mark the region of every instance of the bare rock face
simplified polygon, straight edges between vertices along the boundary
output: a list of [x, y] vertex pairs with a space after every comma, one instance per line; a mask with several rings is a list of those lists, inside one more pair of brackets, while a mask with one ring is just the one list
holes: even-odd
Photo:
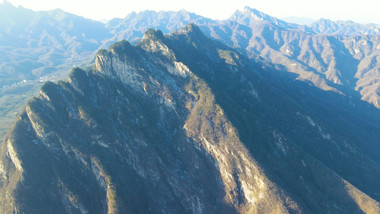
[[[333, 127], [331, 121], [321, 119], [318, 113], [308, 110], [297, 101], [289, 101], [286, 87], [282, 88], [260, 76], [261, 70], [235, 51], [205, 37], [195, 25], [189, 25], [183, 30], [165, 37], [160, 31], [148, 30], [139, 44], [134, 47], [125, 41], [118, 42], [109, 49], [98, 52], [94, 69], [87, 71], [75, 68], [68, 80], [55, 83], [48, 82], [41, 89], [40, 95], [30, 101], [1, 146], [0, 161], [0, 195], [0, 209], [2, 213], [309, 213], [375, 213], [380, 212], [379, 198], [376, 194], [380, 187], [379, 182], [376, 178], [380, 174], [379, 157], [374, 154], [366, 155], [366, 151], [373, 147], [378, 127], [369, 125], [372, 134], [366, 145], [357, 145], [358, 139], [351, 139], [342, 131]], [[337, 121], [344, 129], [350, 126]], [[357, 161], [369, 164], [351, 164]]]

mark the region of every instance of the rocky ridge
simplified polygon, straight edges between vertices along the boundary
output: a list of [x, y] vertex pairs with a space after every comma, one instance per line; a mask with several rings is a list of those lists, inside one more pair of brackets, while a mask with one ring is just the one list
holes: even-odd
[[10, 128], [9, 126], [27, 99], [37, 94], [42, 83], [47, 80], [54, 81], [66, 78], [73, 66], [87, 65], [89, 61], [93, 62], [96, 51], [100, 48], [107, 48], [113, 43], [125, 39], [134, 44], [140, 40], [148, 28], [160, 28], [164, 34], [181, 28], [190, 23], [196, 23], [205, 35], [239, 50], [239, 52], [253, 59], [263, 61], [263, 64], [275, 64], [278, 70], [288, 71], [291, 78], [303, 81], [322, 89], [343, 94], [353, 99], [353, 103], [361, 99], [379, 108], [378, 57], [379, 38], [377, 25], [364, 25], [356, 23], [325, 20], [320, 20], [309, 26], [298, 25], [285, 22], [269, 15], [248, 7], [237, 11], [228, 20], [218, 21], [209, 19], [183, 10], [175, 12], [165, 12], [145, 11], [138, 13], [132, 13], [122, 19], [114, 19], [105, 24], [80, 17], [60, 10], [37, 12], [20, 7], [16, 8], [8, 2], [4, 2], [0, 7], [0, 57], [0, 71], [0, 137]]
[[[379, 158], [376, 151], [377, 126], [365, 121], [366, 129], [359, 129], [356, 138], [352, 138], [344, 131], [357, 121], [353, 117], [351, 122], [336, 120], [330, 122], [312, 109], [306, 109], [308, 101], [296, 101], [286, 94], [292, 89], [266, 80], [267, 72], [234, 50], [209, 39], [194, 25], [188, 25], [182, 30], [167, 36], [150, 28], [145, 34], [140, 43], [135, 46], [126, 41], [119, 42], [104, 50], [98, 52], [94, 68], [88, 71], [77, 68], [73, 70], [68, 80], [56, 83], [48, 82], [41, 88], [40, 95], [29, 102], [2, 145], [0, 156], [0, 194], [7, 196], [0, 199], [1, 212], [32, 213], [123, 213], [127, 212], [142, 213], [150, 212], [159, 213], [291, 213], [320, 212], [343, 213], [347, 211], [358, 213], [375, 213], [380, 211], [378, 182], [375, 178], [380, 175]], [[361, 145], [361, 136], [367, 136], [367, 142]], [[300, 93], [292, 93], [300, 99], [304, 99]], [[308, 87], [295, 85], [292, 90]]]

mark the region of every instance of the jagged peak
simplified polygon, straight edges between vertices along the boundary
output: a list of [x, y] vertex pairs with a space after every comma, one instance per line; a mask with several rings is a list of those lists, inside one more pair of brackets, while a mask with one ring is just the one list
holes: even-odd
[[105, 63], [103, 62], [109, 60], [109, 57], [113, 57], [113, 55], [120, 56], [118, 57], [124, 56], [122, 57], [129, 56], [126, 58], [133, 58], [136, 54], [136, 48], [129, 43], [129, 42], [125, 40], [122, 40], [113, 44], [112, 44], [108, 50], [104, 49], [101, 49], [97, 52], [95, 60], [95, 70], [96, 70], [100, 71], [102, 66], [100, 65]]
[[229, 19], [229, 20], [234, 21], [240, 24], [242, 24], [248, 26], [252, 25], [255, 23], [268, 22], [277, 26], [285, 27], [289, 27], [291, 26], [287, 23], [283, 21], [264, 13], [255, 9], [254, 9], [247, 6], [242, 10], [237, 10]]
[[148, 16], [153, 14], [157, 14], [160, 13], [154, 10], [143, 10], [138, 12], [134, 11], [130, 12], [132, 13], [127, 14], [127, 16], [123, 19], [128, 19], [138, 17], [143, 17]]
[[245, 14], [246, 13], [253, 13], [259, 15], [263, 17], [266, 16], [270, 16], [262, 12], [257, 10], [258, 9], [252, 8], [248, 7], [250, 6], [245, 6], [243, 10]]
[[286, 22], [275, 17], [269, 15], [256, 9], [246, 6], [241, 10], [237, 10], [228, 20], [233, 21], [243, 25], [250, 26], [251, 26], [257, 23], [269, 23], [276, 26], [288, 29], [300, 29], [305, 30], [299, 25], [295, 24]]
[[147, 40], [161, 40], [165, 37], [164, 36], [160, 29], [155, 30], [152, 28], [148, 28], [150, 29], [147, 29], [143, 36], [142, 41]]
[[109, 49], [115, 52], [119, 52], [130, 48], [131, 47], [133, 46], [129, 43], [129, 42], [125, 40], [121, 40], [121, 41], [115, 43], [111, 45]]
[[187, 24], [181, 31], [183, 33], [191, 33], [202, 34], [203, 36], [203, 33], [202, 33], [197, 25], [193, 23], [189, 23], [191, 24]]
[[126, 19], [133, 17], [140, 16], [140, 17], [143, 16], [154, 15], [152, 16], [163, 14], [179, 14], [184, 16], [195, 15], [197, 14], [188, 11], [184, 9], [182, 9], [178, 11], [168, 11], [160, 10], [162, 11], [150, 10], [145, 10], [138, 12], [134, 12], [134, 11], [128, 14], [125, 18]]
[[199, 26], [193, 23], [189, 23], [191, 24], [188, 24], [181, 30], [176, 33], [180, 34], [185, 35], [193, 40], [197, 40], [198, 42], [204, 40], [204, 39], [208, 39], [203, 33], [200, 29]]
[[199, 26], [193, 23], [189, 23], [191, 24], [188, 24], [180, 30], [170, 35], [174, 36], [171, 38], [176, 38], [182, 40], [183, 45], [184, 44], [190, 44], [195, 47], [199, 48], [203, 48], [211, 46], [215, 44], [214, 41], [209, 38], [200, 30]]
[[192, 13], [184, 9], [180, 9], [182, 10], [178, 11], [179, 13], [184, 14], [192, 14]]
[[110, 53], [115, 54], [119, 56], [128, 56], [128, 58], [135, 56], [136, 52], [136, 47], [130, 44], [130, 42], [126, 40], [122, 40], [113, 44], [112, 44], [108, 50], [102, 49], [99, 50], [96, 58], [100, 57], [109, 56], [110, 56]]
[[175, 55], [171, 49], [167, 46], [166, 42], [165, 37], [161, 31], [159, 29], [155, 30], [151, 28], [145, 32], [145, 33], [141, 41], [137, 46], [146, 51], [151, 52], [159, 52], [168, 58], [168, 59], [175, 60]]
[[242, 17], [243, 16], [248, 16], [256, 20], [268, 20], [277, 19], [269, 15], [257, 10], [258, 9], [251, 8], [247, 6], [246, 6], [242, 9], [244, 10], [236, 10], [234, 14], [232, 15], [230, 19], [238, 19]]

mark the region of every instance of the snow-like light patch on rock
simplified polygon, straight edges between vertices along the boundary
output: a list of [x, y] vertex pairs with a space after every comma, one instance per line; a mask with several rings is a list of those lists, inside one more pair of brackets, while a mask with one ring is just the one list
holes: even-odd
[[316, 124], [312, 119], [310, 116], [306, 116], [306, 118], [309, 124], [314, 127], [316, 126]]
[[30, 121], [31, 124], [34, 130], [39, 137], [43, 138], [45, 135], [43, 127], [37, 122], [35, 120], [36, 116], [30, 108], [30, 106], [27, 106], [26, 108], [26, 112]]
[[6, 178], [6, 173], [5, 168], [2, 162], [0, 162], [0, 176], [2, 176], [5, 181]]
[[324, 131], [322, 127], [309, 116], [308, 115], [304, 115], [299, 112], [295, 113], [299, 116], [304, 118], [311, 126], [316, 128], [323, 139], [327, 140], [331, 140], [332, 139], [330, 134]]
[[9, 139], [7, 143], [8, 151], [8, 155], [13, 163], [17, 169], [18, 170], [21, 172], [22, 172], [23, 168], [22, 168], [20, 159], [18, 157], [16, 152], [15, 151], [11, 141]]
[[289, 55], [293, 55], [293, 51], [291, 51], [288, 47], [285, 51], [286, 54]]
[[272, 132], [275, 142], [276, 145], [285, 156], [287, 154], [286, 147], [286, 146], [283, 141], [283, 137], [277, 132], [276, 131], [272, 131]]
[[241, 186], [242, 191], [243, 189], [245, 199], [249, 202], [248, 203], [252, 205], [256, 203], [257, 200], [255, 196], [256, 194], [255, 192], [251, 190], [253, 188], [249, 187], [249, 185], [244, 181], [242, 181]]
[[93, 142], [93, 143], [97, 143], [98, 145], [103, 147], [105, 148], [109, 148], [109, 146], [105, 143], [104, 142], [102, 139], [102, 135], [91, 135], [91, 139], [95, 140]]
[[40, 90], [40, 93], [41, 97], [42, 97], [47, 100], [50, 101], [50, 99], [44, 91]]
[[168, 64], [167, 67], [168, 72], [185, 78], [186, 77], [189, 75], [190, 71], [188, 67], [181, 62], [177, 62], [177, 61], [173, 63], [175, 65], [173, 66]]
[[131, 66], [126, 62], [124, 62], [115, 54], [111, 55], [113, 56], [104, 56], [98, 55], [95, 62], [96, 68], [97, 71], [104, 74], [109, 77], [119, 79], [125, 84], [136, 90], [136, 91], [143, 92], [143, 82], [141, 76], [137, 73], [139, 73], [137, 69]]
[[249, 92], [249, 94], [256, 98], [258, 101], [262, 101], [261, 100], [257, 91], [253, 86], [254, 85], [250, 82], [247, 83], [250, 85], [250, 89], [251, 89]]

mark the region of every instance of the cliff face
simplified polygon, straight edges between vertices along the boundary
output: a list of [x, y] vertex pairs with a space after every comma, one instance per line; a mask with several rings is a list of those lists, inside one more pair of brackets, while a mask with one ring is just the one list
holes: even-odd
[[[88, 71], [75, 68], [67, 81], [55, 83], [48, 82], [41, 88], [40, 95], [29, 102], [2, 145], [0, 156], [0, 195], [0, 211], [6, 213], [243, 213], [311, 213], [380, 212], [380, 208], [376, 194], [380, 186], [376, 176], [380, 174], [379, 157], [364, 154], [373, 144], [376, 134], [372, 134], [365, 147], [358, 146], [356, 141], [333, 129], [328, 121], [313, 118], [297, 101], [290, 101], [267, 83], [264, 77], [260, 77], [260, 69], [235, 51], [208, 39], [193, 25], [189, 25], [183, 30], [165, 37], [160, 31], [148, 30], [139, 44], [135, 47], [124, 41], [114, 44], [108, 51], [102, 50], [97, 54], [95, 69]], [[350, 161], [359, 161], [366, 164], [353, 165]], [[377, 127], [370, 125], [370, 131], [377, 131]], [[360, 186], [360, 181], [366, 181], [365, 185]]]

